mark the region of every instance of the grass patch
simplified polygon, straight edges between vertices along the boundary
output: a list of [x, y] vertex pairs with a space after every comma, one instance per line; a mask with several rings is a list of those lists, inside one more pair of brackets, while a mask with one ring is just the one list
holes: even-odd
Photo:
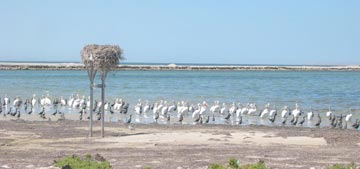
[[103, 157], [98, 154], [96, 154], [94, 159], [93, 160], [90, 154], [87, 154], [84, 159], [82, 159], [79, 157], [75, 155], [66, 157], [58, 161], [55, 161], [55, 166], [58, 167], [65, 169], [112, 169], [112, 168], [109, 162], [104, 159]]
[[210, 167], [210, 169], [267, 169], [267, 168], [264, 162], [260, 160], [258, 163], [252, 164], [241, 165], [239, 160], [237, 160], [233, 158], [231, 158], [230, 160], [229, 158], [228, 164], [224, 166], [219, 164], [212, 164]]
[[356, 166], [355, 163], [352, 162], [351, 164], [341, 165], [343, 164], [336, 164], [328, 167], [328, 169], [360, 169], [360, 166]]

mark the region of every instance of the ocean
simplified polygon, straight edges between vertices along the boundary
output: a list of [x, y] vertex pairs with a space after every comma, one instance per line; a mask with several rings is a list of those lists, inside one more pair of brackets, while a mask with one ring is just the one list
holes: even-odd
[[[228, 105], [234, 103], [257, 103], [259, 110], [263, 109], [265, 104], [269, 103], [276, 106], [280, 114], [282, 106], [289, 106], [292, 110], [297, 102], [305, 113], [312, 108], [314, 112], [318, 112], [324, 117], [330, 105], [333, 111], [336, 115], [354, 113], [353, 119], [360, 118], [360, 72], [356, 71], [347, 72], [333, 71], [113, 71], [108, 74], [106, 81], [106, 100], [112, 103], [115, 98], [121, 98], [130, 104], [129, 112], [134, 113], [134, 106], [140, 98], [143, 101], [147, 100], [151, 103], [161, 100], [166, 100], [170, 102], [186, 101], [196, 106], [198, 102], [206, 101], [210, 106], [217, 100]], [[5, 94], [12, 98], [19, 96], [23, 99], [30, 98], [34, 94], [40, 97], [49, 93], [51, 97], [63, 97], [67, 98], [73, 94], [88, 96], [89, 92], [89, 80], [86, 71], [46, 70], [0, 70], [0, 97], [3, 98]], [[258, 123], [267, 125], [270, 123], [263, 119], [260, 123], [256, 117], [246, 118], [249, 124]], [[100, 100], [100, 89], [95, 89], [95, 99]], [[149, 123], [153, 122], [151, 118], [136, 121], [143, 123]], [[79, 110], [66, 110], [66, 113], [77, 113]], [[96, 83], [100, 83], [100, 79], [98, 75], [95, 79]], [[218, 121], [215, 123], [222, 123], [225, 121]], [[276, 123], [281, 124], [280, 119]], [[108, 122], [114, 119], [107, 119]], [[35, 109], [39, 112], [40, 108]], [[173, 118], [177, 118], [175, 114]]]

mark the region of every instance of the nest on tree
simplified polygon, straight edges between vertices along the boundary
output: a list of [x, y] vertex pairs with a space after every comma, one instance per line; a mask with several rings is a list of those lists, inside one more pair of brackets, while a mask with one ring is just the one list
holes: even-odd
[[82, 62], [84, 63], [86, 67], [93, 65], [95, 69], [99, 70], [100, 71], [105, 72], [109, 71], [115, 67], [119, 64], [121, 59], [122, 60], [126, 58], [123, 57], [123, 52], [121, 48], [117, 45], [100, 45], [92, 44], [90, 45], [86, 45], [83, 49], [81, 53], [82, 58]]

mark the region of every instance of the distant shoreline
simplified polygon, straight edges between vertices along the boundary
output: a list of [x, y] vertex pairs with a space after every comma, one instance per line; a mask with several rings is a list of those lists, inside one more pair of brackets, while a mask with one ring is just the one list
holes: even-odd
[[[173, 64], [165, 65], [160, 65], [148, 64], [150, 65], [142, 64], [137, 65], [135, 64], [124, 64], [119, 66], [114, 70], [141, 70], [145, 71], [158, 70], [184, 70], [188, 71], [197, 70], [206, 70], [219, 71], [224, 70], [231, 71], [247, 71], [245, 70], [254, 71], [360, 71], [360, 65], [338, 66], [316, 65], [312, 66], [284, 66], [278, 65], [274, 66], [270, 65], [212, 65], [177, 65]], [[0, 70], [85, 70], [85, 66], [80, 63], [32, 63], [10, 62], [0, 62]]]

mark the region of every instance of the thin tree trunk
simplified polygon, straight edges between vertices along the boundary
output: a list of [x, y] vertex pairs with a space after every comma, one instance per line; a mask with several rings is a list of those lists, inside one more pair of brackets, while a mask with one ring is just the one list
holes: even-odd
[[105, 111], [104, 107], [105, 103], [105, 84], [106, 72], [102, 72], [101, 78], [102, 82], [101, 98], [102, 100], [102, 105], [101, 109], [102, 107], [101, 122], [101, 128], [102, 126], [101, 132], [101, 136], [104, 137], [104, 127]]

